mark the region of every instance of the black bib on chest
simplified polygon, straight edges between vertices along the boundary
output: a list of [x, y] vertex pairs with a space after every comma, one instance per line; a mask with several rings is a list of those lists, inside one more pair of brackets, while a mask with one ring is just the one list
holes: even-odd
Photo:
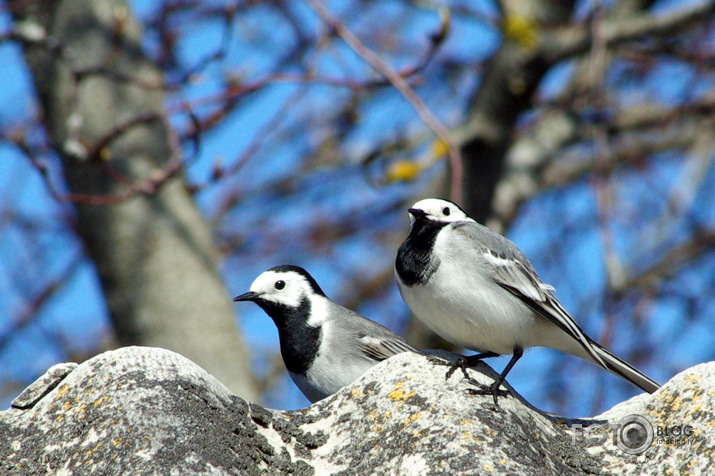
[[426, 283], [439, 266], [440, 260], [432, 255], [433, 249], [437, 234], [448, 223], [417, 219], [413, 225], [409, 235], [398, 250], [396, 261], [396, 270], [399, 277], [405, 285], [411, 286]]
[[257, 303], [273, 320], [278, 330], [282, 357], [287, 369], [294, 373], [305, 374], [317, 356], [321, 339], [321, 328], [311, 327], [307, 323], [311, 308], [310, 301], [304, 297], [298, 307], [293, 307], [282, 305], [268, 301], [262, 301]]

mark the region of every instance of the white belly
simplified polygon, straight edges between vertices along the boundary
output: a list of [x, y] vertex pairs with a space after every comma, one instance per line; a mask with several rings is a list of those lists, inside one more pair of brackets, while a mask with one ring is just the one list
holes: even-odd
[[370, 369], [377, 362], [366, 359], [345, 359], [339, 364], [332, 365], [324, 363], [315, 365], [309, 370], [308, 374], [304, 376], [290, 372], [289, 373], [294, 382], [308, 399], [313, 403], [329, 396], [341, 389], [343, 387], [349, 385]]
[[523, 348], [540, 345], [539, 341], [545, 326], [542, 318], [536, 316], [523, 302], [487, 278], [481, 279], [479, 273], [465, 273], [464, 267], [444, 259], [438, 268], [425, 285], [406, 286], [401, 283], [398, 276], [398, 284], [402, 297], [415, 315], [437, 334], [460, 347], [483, 352], [489, 351], [501, 354], [511, 354], [517, 345]]

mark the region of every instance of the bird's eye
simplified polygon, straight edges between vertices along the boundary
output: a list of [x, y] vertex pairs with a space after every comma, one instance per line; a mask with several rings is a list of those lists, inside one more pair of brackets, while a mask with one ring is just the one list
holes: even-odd
[[275, 285], [274, 285], [277, 290], [281, 290], [285, 288], [285, 281], [281, 280], [279, 280], [275, 282]]
[[450, 211], [449, 207], [445, 207], [442, 211], [442, 212], [444, 216], [448, 216], [450, 215]]

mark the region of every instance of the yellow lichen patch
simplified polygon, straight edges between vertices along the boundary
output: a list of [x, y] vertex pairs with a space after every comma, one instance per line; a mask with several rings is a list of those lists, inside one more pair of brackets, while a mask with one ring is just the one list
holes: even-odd
[[75, 409], [75, 413], [77, 413], [84, 412], [88, 406], [86, 403], [84, 403], [80, 405]]
[[484, 469], [485, 470], [489, 472], [493, 472], [494, 471], [494, 467], [486, 463], [483, 463], [482, 466]]
[[686, 413], [687, 416], [691, 416], [695, 413], [696, 413], [700, 412], [703, 408], [703, 405], [699, 403], [695, 404], [694, 404], [690, 410]]
[[475, 423], [474, 421], [470, 420], [465, 420], [461, 419], [456, 422], [460, 425], [474, 425]]
[[94, 447], [88, 450], [86, 450], [84, 454], [85, 458], [90, 459], [95, 451], [99, 448], [100, 444], [98, 442]]
[[351, 386], [350, 391], [350, 395], [352, 399], [357, 399], [362, 398], [372, 393], [372, 390], [364, 391], [360, 389]]
[[73, 406], [71, 400], [65, 400], [63, 404], [63, 409], [65, 412], [69, 411], [72, 407]]
[[402, 425], [406, 425], [415, 421], [419, 419], [423, 416], [424, 412], [421, 411], [413, 414], [407, 417], [400, 421], [401, 426]]
[[411, 434], [415, 440], [413, 444], [413, 447], [417, 447], [419, 442], [415, 441], [420, 438], [425, 434], [426, 430], [424, 427], [419, 430], [411, 433]]
[[678, 411], [682, 405], [683, 401], [682, 397], [679, 397], [679, 396], [672, 399], [672, 402], [670, 402], [670, 407], [672, 411]]
[[95, 408], [96, 408], [102, 405], [107, 401], [108, 401], [110, 397], [107, 395], [104, 396], [97, 399], [92, 403]]
[[395, 390], [394, 390], [388, 394], [388, 398], [397, 401], [403, 402], [417, 394], [414, 392], [405, 392], [401, 389], [404, 385], [404, 382], [397, 382], [395, 385]]
[[68, 386], [67, 384], [63, 384], [58, 388], [57, 393], [54, 399], [56, 401], [60, 399], [67, 391], [68, 390]]
[[690, 383], [695, 383], [699, 382], [700, 378], [700, 375], [695, 374], [691, 374], [684, 377], [683, 380]]
[[120, 438], [115, 438], [112, 440], [112, 444], [115, 448], [116, 447], [122, 444], [123, 440]]
[[683, 401], [682, 397], [667, 393], [662, 394], [658, 395], [658, 399], [663, 403], [661, 410], [656, 413], [662, 414], [666, 413], [670, 413], [679, 409]]
[[464, 431], [461, 436], [463, 440], [468, 440], [472, 441], [476, 443], [480, 443], [481, 441], [479, 438], [475, 437], [472, 433]]
[[396, 401], [404, 402], [405, 401], [410, 398], [417, 394], [414, 392], [404, 392], [400, 390], [396, 390], [390, 393], [389, 392], [388, 397]]

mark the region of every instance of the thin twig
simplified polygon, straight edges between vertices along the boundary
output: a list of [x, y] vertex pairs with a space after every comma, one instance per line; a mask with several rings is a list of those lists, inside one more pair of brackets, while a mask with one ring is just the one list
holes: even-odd
[[[42, 178], [51, 196], [59, 202], [66, 202], [90, 205], [113, 205], [121, 203], [137, 195], [151, 195], [156, 193], [165, 183], [182, 169], [184, 163], [179, 145], [174, 139], [171, 145], [172, 154], [169, 160], [160, 168], [156, 170], [148, 177], [132, 181], [112, 169], [104, 163], [105, 170], [115, 182], [125, 185], [125, 189], [120, 193], [108, 195], [99, 195], [68, 193], [63, 193], [54, 185], [45, 161], [37, 156], [31, 146], [20, 137], [10, 139], [28, 158], [31, 164], [38, 172]], [[96, 142], [102, 147], [95, 146], [88, 148], [93, 154], [98, 154], [101, 148], [107, 147], [131, 128], [155, 120], [159, 117], [152, 114], [147, 115], [141, 114], [123, 123], [122, 127], [114, 128]], [[191, 158], [198, 153], [200, 147], [198, 135], [192, 137], [194, 148]]]
[[392, 85], [409, 103], [421, 119], [444, 143], [448, 148], [448, 157], [451, 170], [450, 198], [457, 202], [461, 202], [462, 196], [462, 181], [463, 171], [461, 154], [454, 145], [449, 132], [431, 112], [423, 101], [415, 92], [401, 75], [391, 68], [366, 46], [340, 21], [331, 15], [319, 0], [305, 0], [322, 21], [332, 28], [343, 41], [359, 56], [375, 70], [387, 79]]

